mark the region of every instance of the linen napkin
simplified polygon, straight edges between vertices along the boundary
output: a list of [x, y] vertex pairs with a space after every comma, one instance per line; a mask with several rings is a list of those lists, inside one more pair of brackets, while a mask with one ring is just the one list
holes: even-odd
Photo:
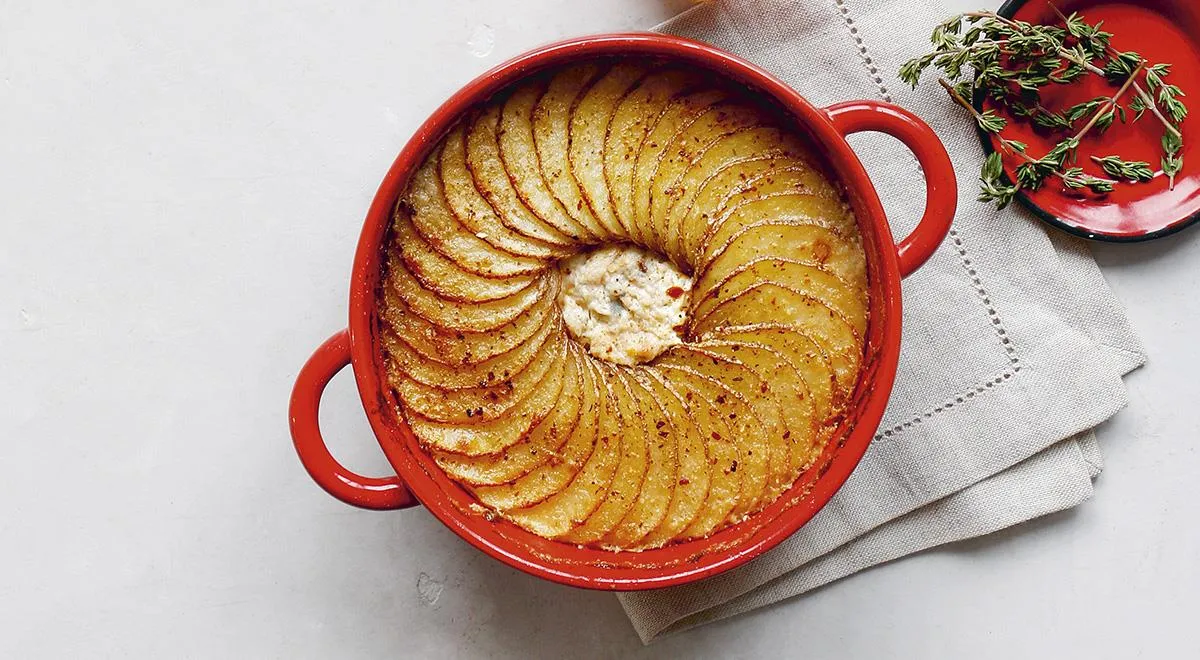
[[[904, 281], [903, 338], [899, 372], [885, 417], [862, 462], [834, 499], [797, 534], [753, 562], [695, 585], [618, 595], [642, 642], [783, 600], [877, 564], [941, 544], [979, 536], [1086, 501], [1103, 463], [1092, 429], [1125, 405], [1123, 375], [1144, 362], [1143, 349], [1083, 241], [1047, 228], [1015, 205], [1002, 212], [974, 200], [982, 152], [970, 125], [931, 80], [913, 90], [895, 77], [902, 62], [927, 50], [932, 26], [953, 12], [939, 0], [717, 0], [694, 8], [655, 29], [715, 44], [771, 70], [819, 106], [861, 97], [895, 102], [917, 113], [933, 127], [950, 152], [959, 180], [959, 209], [952, 232], [927, 264]], [[872, 134], [850, 138], [872, 177], [897, 238], [906, 235], [923, 212], [923, 177], [913, 157], [894, 139]]]

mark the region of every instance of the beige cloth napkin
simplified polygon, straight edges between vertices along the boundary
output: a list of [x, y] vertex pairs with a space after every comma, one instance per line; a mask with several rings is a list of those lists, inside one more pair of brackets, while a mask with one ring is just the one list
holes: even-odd
[[[953, 231], [928, 264], [904, 281], [904, 332], [900, 370], [883, 423], [864, 459], [838, 494], [808, 525], [775, 549], [751, 563], [695, 585], [618, 596], [642, 641], [744, 612], [797, 595], [863, 569], [934, 546], [984, 534], [1081, 503], [1092, 494], [1092, 480], [1103, 466], [1092, 428], [1125, 405], [1123, 375], [1145, 361], [1141, 345], [1083, 242], [1046, 228], [1020, 207], [999, 212], [974, 200], [981, 151], [971, 127], [933, 83], [911, 90], [895, 77], [903, 61], [926, 50], [932, 26], [952, 12], [938, 0], [718, 0], [688, 11], [657, 29], [718, 45], [771, 70], [819, 106], [854, 98], [881, 98], [912, 109], [936, 130], [953, 158], [959, 181], [959, 209]], [[850, 140], [872, 176], [897, 237], [908, 233], [923, 209], [923, 182], [913, 157], [893, 139], [866, 134]]]

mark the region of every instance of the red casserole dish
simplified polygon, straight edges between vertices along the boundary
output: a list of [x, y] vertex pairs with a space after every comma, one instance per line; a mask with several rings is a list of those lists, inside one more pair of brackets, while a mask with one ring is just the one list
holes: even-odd
[[[916, 270], [930, 256], [948, 232], [957, 202], [955, 178], [949, 157], [929, 126], [899, 107], [876, 101], [852, 101], [818, 109], [780, 80], [752, 64], [713, 47], [676, 37], [640, 33], [590, 36], [546, 46], [517, 57], [476, 78], [438, 108], [407, 143], [384, 178], [367, 215], [351, 273], [349, 325], [318, 348], [299, 373], [290, 402], [290, 426], [296, 449], [312, 478], [335, 498], [359, 507], [384, 510], [422, 505], [462, 538], [498, 560], [539, 577], [579, 587], [615, 590], [636, 590], [684, 584], [723, 572], [759, 556], [798, 530], [829, 501], [858, 463], [879, 425], [896, 374], [901, 334], [901, 278]], [[376, 291], [380, 279], [383, 244], [397, 199], [426, 154], [468, 109], [533, 72], [590, 57], [651, 56], [717, 72], [780, 107], [819, 152], [830, 175], [841, 183], [858, 220], [867, 258], [870, 304], [864, 361], [850, 409], [838, 434], [817, 463], [774, 503], [752, 517], [706, 538], [639, 552], [592, 549], [544, 539], [500, 519], [489, 520], [479, 512], [471, 495], [444, 474], [423, 450], [398, 413], [396, 398], [387, 387], [377, 329]], [[926, 175], [926, 211], [915, 231], [898, 244], [894, 243], [879, 199], [863, 166], [846, 141], [847, 134], [876, 130], [896, 137], [912, 150]], [[346, 365], [352, 366], [363, 405], [373, 430], [396, 474], [374, 478], [360, 476], [340, 465], [327, 450], [317, 425], [321, 394], [331, 378]]]

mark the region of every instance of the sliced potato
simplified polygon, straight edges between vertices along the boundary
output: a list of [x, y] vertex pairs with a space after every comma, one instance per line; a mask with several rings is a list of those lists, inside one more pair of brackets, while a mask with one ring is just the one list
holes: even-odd
[[614, 398], [620, 418], [620, 445], [618, 462], [611, 482], [601, 502], [587, 518], [558, 537], [563, 541], [579, 544], [591, 544], [604, 536], [620, 522], [638, 500], [647, 473], [649, 455], [648, 451], [647, 418], [636, 393], [627, 376], [627, 370], [615, 367], [607, 369], [613, 386]]
[[841, 202], [841, 196], [838, 190], [804, 154], [797, 144], [793, 143], [786, 157], [775, 159], [775, 167], [748, 175], [745, 179], [746, 186], [731, 196], [720, 200], [714, 208], [718, 210], [737, 205], [743, 199], [786, 193], [803, 193], [825, 200]]
[[535, 274], [545, 269], [547, 264], [544, 259], [518, 256], [498, 249], [481, 239], [459, 222], [448, 206], [440, 180], [437, 175], [437, 161], [441, 152], [440, 147], [434, 151], [414, 174], [410, 182], [407, 194], [397, 203], [396, 216], [410, 217], [416, 230], [434, 249], [466, 270], [483, 276], [500, 278]]
[[428, 406], [414, 405], [412, 392], [405, 390], [402, 376], [390, 375], [389, 382], [398, 392], [402, 401], [402, 411], [406, 421], [422, 445], [450, 452], [468, 455], [494, 454], [518, 442], [551, 411], [560, 393], [566, 360], [563, 351], [547, 351], [542, 362], [546, 369], [532, 367], [524, 373], [533, 373], [539, 378], [522, 381], [524, 396], [507, 406], [503, 412], [470, 424], [455, 420], [450, 423], [432, 420], [426, 415], [417, 414], [415, 409]]
[[461, 389], [473, 387], [487, 387], [504, 381], [527, 367], [548, 340], [551, 333], [560, 333], [565, 330], [560, 322], [552, 321], [545, 324], [526, 340], [507, 352], [474, 364], [447, 364], [425, 358], [422, 354], [389, 328], [381, 329], [381, 342], [393, 367], [402, 371], [409, 378], [425, 385], [440, 389]]
[[575, 238], [559, 230], [536, 215], [521, 199], [510, 180], [510, 175], [501, 159], [497, 134], [501, 112], [499, 106], [491, 105], [482, 109], [467, 131], [466, 140], [466, 163], [478, 190], [494, 210], [503, 225], [521, 236], [560, 246], [572, 246], [577, 242]]
[[708, 334], [711, 338], [767, 347], [785, 356], [805, 381], [813, 402], [814, 414], [825, 413], [825, 417], [816, 419], [819, 426], [831, 424], [849, 395], [838, 387], [831, 360], [819, 344], [815, 342], [797, 325], [768, 322], [748, 325], [723, 327]]
[[684, 259], [684, 247], [682, 231], [682, 220], [691, 210], [698, 193], [718, 173], [739, 165], [751, 159], [761, 160], [767, 157], [780, 158], [794, 156], [800, 153], [800, 147], [797, 141], [779, 128], [771, 126], [751, 126], [724, 135], [707, 147], [699, 157], [690, 162], [678, 181], [671, 188], [661, 223], [668, 239], [665, 249], [677, 262]]
[[[634, 375], [662, 410], [666, 424], [661, 429], [654, 423], [660, 438], [665, 430], [670, 433], [667, 438], [674, 441], [676, 464], [677, 469], [669, 503], [665, 506], [661, 520], [641, 537], [637, 536], [649, 521], [627, 520], [617, 530], [621, 537], [609, 539], [611, 543], [625, 547], [640, 546], [644, 548], [659, 547], [677, 536], [696, 519], [709, 494], [712, 467], [705, 441], [684, 405], [683, 401], [663, 380], [657, 369], [641, 368], [633, 370]], [[726, 496], [731, 511], [737, 497], [737, 485], [736, 480]]]
[[634, 403], [639, 405], [642, 412], [641, 437], [647, 453], [645, 476], [635, 500], [623, 518], [602, 538], [602, 545], [617, 548], [632, 547], [659, 525], [666, 515], [679, 480], [679, 464], [677, 454], [679, 439], [674, 432], [674, 427], [664, 408], [658, 403], [659, 392], [651, 388], [639, 373], [645, 369], [630, 369], [625, 371]]
[[757, 196], [759, 183], [774, 181], [780, 172], [803, 172], [819, 179], [819, 174], [804, 162], [802, 157], [779, 155], [773, 151], [767, 153], [729, 162], [711, 174], [697, 186], [694, 198], [685, 210], [678, 204], [673, 207], [668, 222], [670, 226], [677, 228], [681, 255], [686, 263], [692, 264], [710, 226], [720, 220], [728, 207], [736, 207], [743, 196]]
[[708, 233], [702, 241], [701, 251], [706, 252], [710, 246], [720, 245], [747, 227], [767, 219], [779, 223], [807, 224], [820, 226], [830, 231], [842, 241], [853, 242], [857, 240], [858, 234], [852, 217], [848, 214], [840, 200], [826, 198], [806, 193], [772, 193], [741, 201], [736, 207], [726, 209], [709, 228]]
[[591, 455], [568, 485], [541, 502], [527, 508], [503, 510], [501, 515], [518, 525], [537, 534], [549, 538], [559, 538], [586, 520], [605, 500], [621, 459], [622, 431], [621, 419], [615, 400], [614, 384], [609, 380], [608, 386], [609, 390], [600, 420], [600, 429]]
[[795, 472], [788, 481], [793, 482], [806, 470], [812, 467], [840, 424], [844, 413], [844, 404], [850, 393], [843, 393], [837, 386], [829, 360], [820, 347], [795, 327], [776, 324], [737, 328], [723, 328], [711, 335], [716, 339], [737, 341], [745, 345], [765, 347], [777, 352], [784, 357], [806, 384], [813, 416], [814, 434], [806, 441], [807, 445], [798, 442], [792, 445], [792, 468]]
[[856, 378], [863, 346], [861, 339], [845, 319], [813, 297], [781, 284], [765, 281], [755, 285], [720, 303], [705, 318], [694, 321], [691, 332], [694, 336], [702, 337], [713, 329], [725, 326], [738, 326], [767, 321], [792, 323], [804, 329], [811, 338], [820, 345], [829, 357], [839, 383], [850, 383]]
[[584, 402], [584, 377], [579, 356], [574, 354], [567, 362], [558, 401], [549, 414], [521, 439], [498, 453], [472, 456], [435, 450], [431, 452], [436, 462], [450, 477], [467, 484], [480, 486], [504, 484], [515, 480], [544, 464], [559, 454], [579, 422]]
[[718, 382], [689, 368], [670, 365], [661, 365], [653, 367], [675, 395], [684, 401], [689, 419], [694, 423], [706, 446], [706, 454], [710, 469], [710, 487], [705, 499], [693, 520], [688, 523], [677, 538], [701, 538], [726, 525], [729, 521], [731, 512], [743, 501], [754, 501], [761, 493], [762, 484], [752, 482], [746, 478], [747, 470], [738, 468], [743, 459], [738, 432], [727, 417], [725, 404], [718, 404], [715, 398], [719, 396], [724, 400], [733, 395]]
[[673, 98], [661, 114], [643, 141], [635, 159], [632, 180], [631, 207], [632, 211], [633, 235], [642, 237], [642, 243], [654, 249], [658, 249], [664, 244], [663, 237], [657, 234], [649, 214], [652, 188], [655, 184], [655, 174], [669, 147], [675, 142], [676, 138], [710, 108], [724, 100], [729, 95], [722, 90], [706, 89]]
[[593, 214], [612, 236], [619, 236], [625, 233], [615, 216], [604, 171], [605, 143], [611, 119], [618, 104], [635, 84], [646, 74], [646, 67], [640, 62], [619, 62], [595, 80], [577, 100], [570, 116], [568, 161], [585, 199]]
[[[487, 386], [448, 390], [419, 383], [395, 367], [389, 369], [389, 382], [398, 395], [409, 418], [410, 425], [417, 426], [411, 415], [418, 415], [426, 420], [460, 428], [469, 433], [472, 428], [505, 416], [517, 406], [528, 399], [531, 392], [542, 390], [536, 386], [566, 360], [562, 335], [551, 333], [533, 361], [523, 370], [512, 375], [502, 382]], [[492, 453], [502, 448], [471, 450], [463, 449], [456, 443], [445, 446], [438, 444], [443, 449], [465, 453]], [[444, 434], [448, 437], [455, 435], [453, 429], [447, 428]]]
[[686, 192], [682, 186], [684, 175], [691, 166], [701, 159], [706, 152], [725, 138], [750, 127], [758, 126], [767, 119], [755, 108], [734, 103], [720, 103], [710, 107], [693, 122], [675, 136], [664, 152], [654, 172], [654, 178], [650, 186], [649, 205], [647, 219], [665, 252], [677, 238], [670, 233], [672, 229], [666, 225], [667, 213], [671, 204], [679, 200]]
[[602, 425], [610, 423], [605, 418], [609, 398], [606, 390], [602, 390], [599, 372], [587, 356], [577, 360], [581, 376], [583, 405], [579, 419], [566, 442], [549, 460], [508, 483], [473, 488], [472, 492], [481, 502], [499, 512], [533, 506], [559, 492], [570, 484], [598, 447], [613, 442], [611, 438], [601, 442], [599, 436]]
[[592, 243], [597, 237], [589, 229], [580, 223], [566, 210], [548, 187], [543, 172], [534, 138], [532, 116], [535, 105], [546, 89], [546, 81], [539, 79], [516, 88], [503, 105], [498, 132], [500, 158], [520, 200], [543, 221], [580, 243]]
[[819, 264], [772, 257], [762, 257], [742, 265], [717, 282], [703, 276], [693, 288], [693, 306], [691, 312], [692, 319], [703, 319], [720, 300], [732, 297], [756, 284], [769, 281], [782, 283], [802, 293], [808, 294], [835, 311], [852, 325], [859, 336], [865, 335], [867, 319], [867, 302], [865, 289], [853, 286]]
[[480, 193], [466, 163], [466, 132], [460, 124], [444, 139], [439, 165], [439, 173], [448, 205], [458, 221], [478, 237], [497, 248], [515, 255], [544, 259], [563, 256], [566, 249], [517, 232], [504, 225], [496, 211]]
[[604, 69], [598, 62], [588, 61], [567, 68], [555, 74], [533, 109], [532, 122], [535, 145], [544, 178], [549, 189], [573, 220], [588, 230], [596, 240], [612, 239], [612, 235], [597, 219], [586, 202], [571, 170], [568, 158], [569, 148], [569, 123], [572, 109], [577, 98]]
[[554, 316], [560, 314], [555, 299], [557, 289], [553, 288], [510, 321], [492, 330], [481, 332], [452, 330], [436, 326], [412, 311], [403, 301], [392, 287], [384, 286], [382, 292], [381, 323], [427, 360], [439, 362], [449, 365], [472, 365], [495, 357], [511, 350], [525, 341]]
[[[781, 455], [776, 443], [785, 431], [779, 403], [771, 396], [762, 379], [739, 361], [722, 356], [694, 345], [673, 348], [659, 357], [658, 364], [686, 367], [717, 380], [728, 392], [712, 397], [718, 412], [725, 415], [735, 436], [741, 457], [738, 462], [738, 470], [745, 470], [742, 498], [731, 513], [733, 520], [758, 510], [769, 492], [771, 466]], [[754, 498], [746, 497], [753, 492]]]
[[510, 322], [550, 292], [557, 289], [557, 275], [539, 278], [535, 284], [507, 297], [485, 302], [465, 303], [446, 299], [423, 287], [402, 262], [393, 264], [387, 275], [385, 286], [390, 287], [411, 311], [439, 327], [454, 330], [481, 332], [492, 330]]
[[604, 172], [613, 203], [613, 212], [625, 235], [635, 242], [644, 245], [646, 238], [637, 232], [638, 227], [633, 224], [632, 191], [635, 162], [643, 142], [671, 99], [698, 82], [699, 78], [694, 72], [674, 69], [650, 73], [620, 101], [612, 115], [604, 148]]
[[502, 278], [485, 277], [462, 269], [457, 263], [434, 250], [416, 231], [408, 215], [398, 215], [393, 224], [393, 235], [392, 244], [410, 273], [425, 287], [441, 297], [461, 302], [481, 302], [495, 300], [513, 295], [534, 284], [536, 275], [521, 275]]
[[[772, 220], [762, 220], [746, 227], [720, 244], [711, 244], [701, 256], [696, 269], [697, 277], [718, 282], [743, 265], [765, 254], [774, 254], [794, 260], [821, 265], [853, 286], [866, 286], [866, 259], [859, 243], [843, 239], [828, 229], [815, 225]], [[779, 246], [787, 246], [782, 252]]]
[[812, 444], [816, 442], [818, 425], [806, 382], [784, 355], [759, 345], [732, 341], [711, 340], [699, 343], [704, 349], [736, 361], [753, 371], [759, 379], [759, 393], [773, 397], [779, 405], [783, 427], [782, 434], [767, 439], [770, 447], [768, 492], [763, 502], [771, 502], [789, 487], [802, 470], [808, 458]]

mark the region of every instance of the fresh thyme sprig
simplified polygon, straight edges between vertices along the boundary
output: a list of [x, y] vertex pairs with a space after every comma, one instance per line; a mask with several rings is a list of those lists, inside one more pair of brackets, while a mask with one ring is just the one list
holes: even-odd
[[1183, 144], [1181, 138], [1171, 133], [1164, 133], [1161, 140], [1163, 150], [1164, 154], [1161, 160], [1162, 171], [1169, 178], [1171, 187], [1173, 188], [1174, 178], [1182, 168], [1183, 164], [1183, 158], [1180, 154]]
[[1000, 210], [1006, 207], [1021, 187], [1032, 190], [1039, 189], [1048, 176], [1057, 176], [1068, 189], [1077, 190], [1086, 188], [1097, 194], [1111, 192], [1116, 181], [1097, 177], [1086, 173], [1080, 167], [1066, 166], [1078, 145], [1078, 140], [1073, 137], [1062, 141], [1042, 158], [1035, 158], [1026, 153], [1027, 144], [1000, 135], [1007, 122], [989, 110], [981, 112], [975, 109], [960, 93], [957, 89], [943, 78], [939, 78], [939, 82], [957, 103], [972, 113], [978, 126], [986, 132], [996, 135], [1002, 150], [1025, 161], [1016, 168], [1017, 183], [1008, 183], [1003, 176], [1003, 165], [1000, 151], [995, 151], [986, 159], [980, 175], [981, 191], [978, 200], [984, 202], [995, 202]]
[[1095, 162], [1108, 174], [1113, 177], [1131, 182], [1143, 182], [1151, 180], [1154, 176], [1154, 171], [1150, 169], [1149, 163], [1142, 161], [1125, 161], [1115, 154], [1101, 157], [1092, 156], [1091, 160]]
[[[1112, 125], [1116, 112], [1120, 111], [1123, 124], [1126, 118], [1124, 109], [1120, 104], [1120, 99], [1135, 80], [1137, 75], [1146, 63], [1142, 61], [1130, 72], [1121, 87], [1112, 96], [1105, 98], [1101, 96], [1101, 102], [1095, 106], [1095, 111], [1091, 118], [1073, 137], [1077, 144], [1093, 127], [1102, 132], [1106, 130]], [[1082, 105], [1091, 105], [1095, 99]]]
[[[923, 71], [932, 66], [946, 75], [938, 81], [956, 102], [970, 112], [981, 130], [995, 136], [1000, 150], [988, 158], [981, 170], [981, 201], [993, 201], [1002, 209], [1020, 189], [1036, 190], [1051, 176], [1057, 177], [1067, 189], [1109, 193], [1118, 182], [1144, 182], [1156, 176], [1143, 161], [1127, 161], [1115, 155], [1091, 159], [1112, 179], [1091, 175], [1075, 164], [1079, 145], [1088, 132], [1104, 133], [1116, 122], [1138, 121], [1148, 111], [1164, 125], [1162, 169], [1171, 187], [1182, 166], [1182, 134], [1177, 125], [1187, 115], [1180, 88], [1165, 81], [1170, 64], [1151, 64], [1135, 51], [1120, 51], [1111, 46], [1112, 33], [1104, 31], [1100, 22], [1091, 26], [1079, 14], [1064, 15], [1056, 9], [1063, 25], [1036, 25], [1003, 17], [991, 11], [970, 12], [952, 17], [935, 27], [930, 39], [935, 51], [908, 61], [900, 70], [901, 79], [916, 87]], [[992, 110], [977, 111], [969, 100], [981, 94], [1010, 114], [1048, 130], [1067, 134], [1041, 158], [1028, 154], [1026, 145], [1001, 135], [1009, 121]], [[1088, 75], [1097, 75], [1119, 87], [1114, 94], [1095, 98], [1058, 111], [1044, 107], [1040, 93], [1051, 85], [1069, 85]], [[1002, 151], [1023, 161], [1016, 167], [1014, 183], [1004, 177]], [[1121, 100], [1132, 88], [1133, 98], [1126, 106]]]
[[[1142, 107], [1137, 116], [1140, 116], [1142, 111], [1149, 110], [1157, 117], [1167, 131], [1176, 137], [1182, 139], [1182, 135], [1178, 128], [1162, 114], [1151, 96], [1139, 83], [1135, 81], [1133, 87], [1136, 97], [1135, 101]], [[1161, 82], [1161, 78], [1169, 72], [1170, 64], [1158, 64], [1147, 68], [1146, 74], [1147, 84], [1152, 87]], [[1077, 25], [1083, 21], [1075, 12], [1070, 16], [1064, 15], [1053, 2], [1046, 2], [1057, 16], [1069, 26], [1073, 24]], [[1173, 108], [1169, 110], [1175, 123], [1181, 122], [1188, 112], [1182, 103], [1177, 103]], [[1113, 35], [1104, 32], [1107, 36], [1102, 40], [1103, 48], [1098, 58], [1104, 55], [1116, 55], [1120, 54], [1107, 41]], [[1136, 109], [1132, 100], [1130, 109]]]

